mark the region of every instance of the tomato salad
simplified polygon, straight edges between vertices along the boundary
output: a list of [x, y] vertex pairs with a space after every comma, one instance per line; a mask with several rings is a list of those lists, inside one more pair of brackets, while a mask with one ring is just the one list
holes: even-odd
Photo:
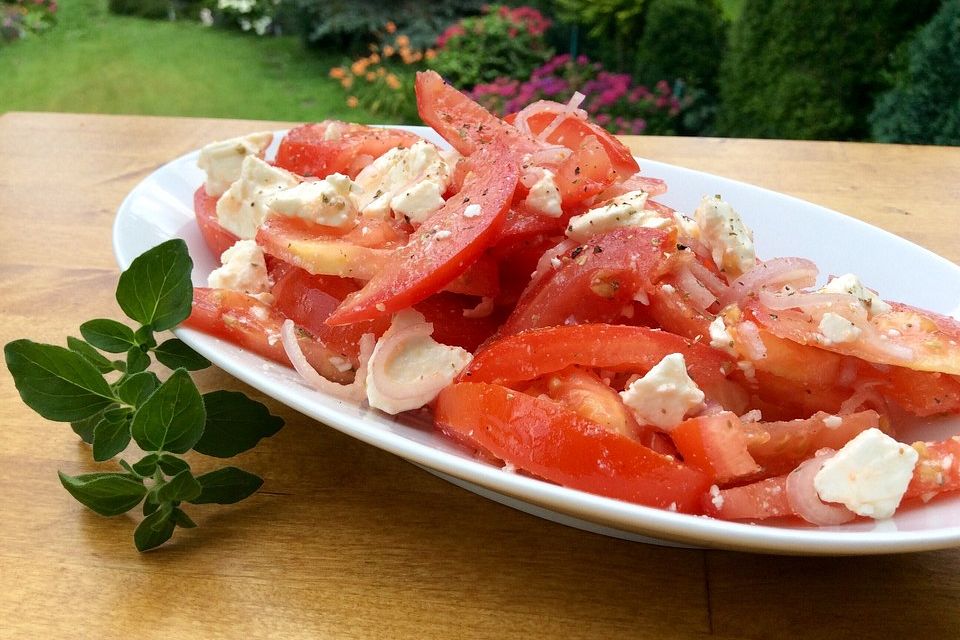
[[208, 179], [195, 193], [196, 219], [207, 243], [223, 264], [210, 275], [209, 288], [197, 288], [189, 326], [220, 336], [269, 359], [295, 367], [309, 386], [390, 413], [430, 410], [436, 428], [491, 464], [576, 489], [650, 506], [732, 520], [800, 519], [824, 526], [862, 517], [889, 518], [900, 505], [960, 489], [960, 439], [907, 443], [895, 439], [903, 417], [960, 413], [960, 322], [882, 298], [849, 273], [817, 287], [818, 268], [803, 257], [757, 259], [753, 235], [731, 204], [710, 193], [686, 216], [655, 200], [668, 185], [642, 172], [626, 146], [587, 118], [578, 93], [567, 104], [539, 101], [501, 120], [430, 72], [416, 78], [419, 115], [451, 145], [446, 150], [405, 131], [329, 121], [295, 127], [282, 138], [274, 161], [264, 160], [273, 135], [260, 133], [207, 145], [198, 160]]

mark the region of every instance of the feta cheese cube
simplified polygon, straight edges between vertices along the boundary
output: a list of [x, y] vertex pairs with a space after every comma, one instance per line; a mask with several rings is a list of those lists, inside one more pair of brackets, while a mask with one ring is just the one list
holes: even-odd
[[217, 202], [217, 216], [220, 225], [242, 239], [252, 239], [268, 213], [268, 204], [279, 192], [296, 186], [300, 181], [297, 176], [281, 168], [272, 166], [255, 156], [247, 156], [243, 161], [240, 178], [233, 183]]
[[[442, 195], [450, 184], [451, 172], [449, 165], [445, 162], [436, 146], [426, 141], [418, 141], [409, 148], [394, 148], [382, 155], [362, 170], [355, 179], [365, 194], [359, 200], [359, 208], [363, 215], [373, 217], [387, 217], [392, 210], [416, 223], [421, 223], [444, 204]], [[432, 183], [428, 186], [416, 187], [423, 182]]]
[[660, 228], [672, 223], [669, 219], [661, 217], [654, 211], [644, 209], [649, 195], [645, 191], [638, 190], [617, 197], [601, 207], [594, 208], [581, 215], [572, 217], [566, 231], [568, 237], [578, 242], [585, 242], [594, 235], [622, 227], [637, 227]]
[[298, 217], [318, 224], [345, 229], [352, 228], [356, 222], [357, 208], [351, 196], [354, 186], [353, 182], [346, 176], [336, 173], [322, 180], [306, 181], [288, 189], [281, 190], [267, 199], [267, 206], [270, 211], [290, 217]]
[[211, 288], [228, 289], [242, 292], [257, 298], [268, 305], [272, 302], [271, 285], [265, 262], [264, 254], [261, 247], [252, 240], [240, 240], [231, 247], [224, 251], [221, 257], [222, 266], [214, 270], [208, 277], [208, 284]]
[[209, 196], [220, 196], [240, 177], [241, 169], [244, 159], [250, 155], [262, 157], [272, 141], [274, 135], [270, 132], [260, 132], [216, 142], [209, 144], [202, 148], [198, 160], [198, 167], [206, 172], [205, 190]]
[[530, 209], [548, 217], [557, 218], [563, 214], [561, 196], [555, 181], [555, 174], [547, 169], [539, 169], [540, 177], [529, 190], [525, 203]]
[[[395, 315], [390, 327], [377, 342], [368, 365], [366, 387], [368, 401], [371, 406], [391, 414], [395, 414], [424, 406], [433, 400], [472, 360], [472, 355], [463, 348], [444, 345], [437, 342], [429, 335], [419, 332], [405, 332], [408, 328], [425, 323], [424, 315], [412, 310], [405, 310]], [[399, 394], [392, 390], [402, 388], [403, 392]], [[391, 393], [384, 388], [389, 386]]]
[[690, 377], [687, 372], [684, 356], [678, 352], [666, 356], [643, 376], [632, 383], [620, 394], [624, 402], [641, 422], [665, 429], [669, 429], [680, 423], [689, 412], [700, 407], [705, 399], [704, 394]]
[[854, 341], [861, 335], [861, 330], [844, 317], [832, 312], [828, 312], [823, 315], [819, 324], [819, 328], [821, 335], [821, 343], [827, 346], [834, 344], [850, 342]]
[[734, 356], [738, 355], [732, 335], [729, 332], [722, 316], [718, 316], [709, 326], [710, 346]]
[[833, 293], [848, 294], [857, 298], [865, 308], [869, 318], [892, 311], [892, 307], [873, 292], [865, 287], [856, 275], [848, 273], [841, 276], [832, 278], [820, 291], [826, 293]]
[[744, 223], [739, 215], [728, 203], [717, 196], [713, 197], [704, 196], [694, 214], [694, 218], [700, 233], [700, 239], [710, 249], [713, 260], [720, 270], [735, 278], [752, 268], [757, 263], [752, 232]]
[[831, 458], [825, 461], [814, 478], [814, 486], [822, 501], [840, 503], [859, 515], [879, 519], [891, 517], [900, 503], [912, 478], [919, 455], [913, 448], [897, 441], [876, 428], [871, 428], [859, 434], [845, 445]]

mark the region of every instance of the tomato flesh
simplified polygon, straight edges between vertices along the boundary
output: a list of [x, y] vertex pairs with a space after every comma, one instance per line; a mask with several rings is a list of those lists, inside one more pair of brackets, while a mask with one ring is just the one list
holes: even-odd
[[194, 207], [197, 223], [204, 241], [209, 249], [218, 259], [223, 253], [237, 242], [239, 238], [219, 224], [216, 209], [218, 197], [208, 195], [204, 186], [200, 186], [194, 194]]
[[710, 484], [704, 474], [654, 451], [623, 435], [606, 429], [549, 400], [537, 398], [496, 385], [461, 383], [447, 387], [441, 392], [436, 404], [436, 423], [442, 431], [534, 475], [565, 486], [616, 499], [694, 514], [701, 510], [700, 498]]
[[692, 418], [684, 421], [670, 431], [670, 436], [681, 455], [684, 462], [706, 473], [713, 482], [721, 485], [757, 474], [761, 469], [748, 450], [748, 440], [737, 415], [730, 412], [722, 412], [717, 414]]
[[[328, 121], [306, 124], [291, 129], [281, 141], [276, 158], [277, 165], [294, 173], [305, 176], [314, 176], [322, 178], [334, 173], [341, 173], [354, 178], [365, 165], [395, 147], [409, 147], [421, 139], [418, 135], [399, 130]], [[366, 162], [357, 161], [364, 158]]]

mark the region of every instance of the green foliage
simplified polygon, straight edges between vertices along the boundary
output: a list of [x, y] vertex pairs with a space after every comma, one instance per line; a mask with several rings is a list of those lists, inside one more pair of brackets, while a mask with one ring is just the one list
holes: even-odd
[[127, 15], [152, 19], [167, 19], [171, 14], [173, 7], [170, 0], [108, 0], [108, 7], [111, 12], [120, 15]]
[[721, 105], [718, 126], [723, 135], [812, 139], [858, 139], [867, 135], [867, 118], [873, 95], [882, 85], [881, 70], [891, 53], [909, 30], [926, 19], [936, 7], [937, 0], [836, 0], [827, 3], [799, 2], [792, 0], [746, 0], [740, 20], [734, 24], [730, 40], [731, 46], [721, 65]]
[[716, 92], [721, 57], [725, 48], [726, 29], [721, 8], [715, 0], [649, 0], [643, 34], [638, 43], [634, 74], [640, 81], [651, 84], [664, 79], [671, 81], [680, 77], [687, 83], [712, 93]]
[[646, 0], [597, 0], [586, 2], [579, 0], [556, 0], [558, 18], [576, 28], [583, 38], [581, 48], [577, 53], [584, 53], [592, 59], [600, 61], [605, 67], [618, 70], [632, 69], [636, 50], [636, 40], [643, 35], [645, 20]]
[[553, 51], [547, 46], [544, 34], [550, 23], [537, 10], [527, 7], [514, 9], [495, 5], [487, 8], [483, 16], [464, 19], [448, 28], [437, 40], [437, 56], [431, 67], [460, 89], [466, 90], [478, 84], [491, 82], [501, 76], [521, 80], [529, 77], [534, 70], [552, 57]]
[[420, 49], [430, 47], [444, 28], [461, 17], [477, 14], [486, 2], [482, 0], [440, 0], [428, 2], [421, 0], [402, 0], [398, 2], [384, 2], [380, 0], [289, 0], [293, 8], [291, 12], [297, 16], [290, 21], [299, 25], [306, 40], [317, 47], [331, 48], [355, 54], [365, 51], [369, 42], [377, 37], [388, 23], [393, 23], [399, 31], [410, 37], [412, 47]]
[[870, 117], [872, 135], [877, 141], [891, 142], [960, 145], [960, 0], [947, 0], [935, 17], [910, 40], [900, 55], [895, 70], [893, 88], [880, 96]]
[[[202, 397], [184, 366], [200, 369], [210, 363], [179, 340], [168, 340], [158, 346], [152, 331], [171, 327], [189, 314], [192, 289], [190, 278], [192, 263], [183, 240], [170, 240], [139, 256], [120, 277], [115, 297], [124, 310], [141, 325], [136, 331], [116, 321], [100, 319], [84, 323], [81, 330], [87, 342], [71, 337], [66, 348], [16, 339], [4, 347], [6, 363], [23, 402], [46, 419], [70, 423], [74, 431], [91, 446], [94, 461], [106, 461], [126, 451], [132, 439], [147, 454], [132, 464], [120, 458], [121, 471], [70, 476], [60, 472], [60, 482], [75, 499], [102, 516], [124, 514], [142, 502], [145, 517], [134, 533], [136, 549], [146, 551], [170, 539], [176, 527], [197, 526], [180, 507], [182, 502], [228, 504], [245, 499], [263, 484], [259, 477], [230, 466], [195, 477], [186, 461], [177, 456], [192, 449], [211, 456], [228, 457], [244, 452], [282, 428], [282, 420], [270, 414], [264, 406], [237, 392], [214, 392]], [[148, 368], [151, 363], [150, 353], [175, 370], [164, 382]], [[126, 349], [128, 360], [112, 362], [100, 352], [121, 353]]]

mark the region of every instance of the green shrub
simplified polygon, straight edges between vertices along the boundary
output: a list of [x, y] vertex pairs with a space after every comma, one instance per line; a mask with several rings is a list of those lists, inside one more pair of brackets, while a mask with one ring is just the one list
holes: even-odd
[[717, 78], [726, 38], [726, 27], [720, 5], [716, 0], [649, 0], [643, 33], [636, 48], [637, 56], [633, 70], [635, 75], [640, 81], [651, 84], [663, 79], [673, 80], [680, 77], [689, 84], [713, 93], [717, 90]]
[[901, 56], [896, 70], [894, 87], [879, 98], [870, 119], [873, 137], [878, 141], [893, 142], [960, 145], [960, 0], [947, 0], [933, 19], [909, 41]]
[[393, 23], [397, 29], [409, 37], [413, 46], [420, 48], [432, 46], [438, 35], [449, 25], [461, 17], [478, 14], [487, 0], [400, 0], [396, 2], [385, 2], [381, 0], [287, 0], [293, 7], [292, 12], [296, 17], [290, 21], [298, 23], [301, 34], [310, 45], [326, 48], [337, 48], [349, 54], [364, 53], [369, 42], [381, 32], [387, 23]]
[[898, 44], [912, 28], [926, 20], [938, 6], [938, 0], [833, 0], [826, 2], [787, 0], [747, 0], [731, 34], [730, 48], [721, 65], [721, 103], [718, 126], [722, 135], [814, 139], [862, 139], [868, 134], [867, 119], [874, 94], [883, 86], [881, 70]]
[[458, 87], [465, 90], [482, 83], [491, 82], [499, 77], [527, 79], [534, 70], [552, 57], [553, 51], [547, 45], [544, 35], [551, 23], [538, 11], [528, 6], [513, 8], [495, 5], [486, 8], [482, 16], [463, 19], [452, 25], [439, 36], [436, 42], [437, 56], [431, 66], [447, 80]]
[[592, 59], [598, 60], [607, 68], [620, 71], [633, 70], [637, 39], [642, 36], [645, 23], [646, 0], [556, 0], [556, 8], [558, 17], [565, 22], [576, 27], [578, 35], [582, 40], [578, 51], [586, 54]]
[[170, 0], [109, 0], [108, 5], [109, 11], [115, 14], [122, 15], [127, 15], [145, 18], [156, 19], [165, 19], [169, 17], [171, 9], [171, 4]]

